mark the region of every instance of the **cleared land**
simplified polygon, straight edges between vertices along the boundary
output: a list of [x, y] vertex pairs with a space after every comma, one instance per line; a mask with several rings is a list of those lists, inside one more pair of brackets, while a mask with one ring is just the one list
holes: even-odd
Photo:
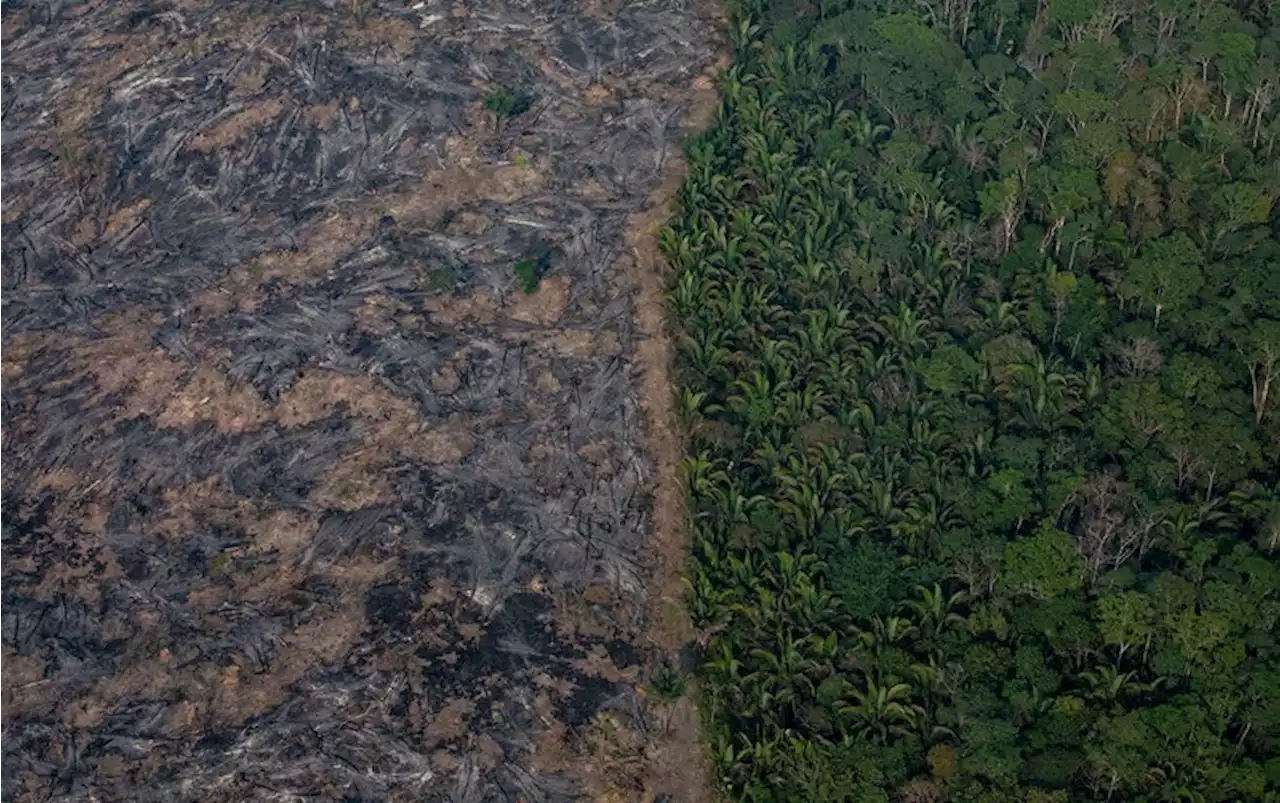
[[[24, 801], [447, 800], [451, 801], [700, 800], [706, 787], [690, 701], [660, 705], [640, 691], [654, 665], [678, 659], [691, 637], [679, 602], [680, 512], [672, 475], [679, 445], [664, 425], [669, 404], [653, 228], [678, 182], [680, 139], [712, 113], [720, 22], [686, 2], [210, 2], [167, 1], [3, 4], [3, 524], [4, 800]], [[528, 97], [528, 110], [501, 122], [482, 102], [503, 88]], [[535, 294], [522, 293], [513, 265], [530, 257], [546, 270]]]

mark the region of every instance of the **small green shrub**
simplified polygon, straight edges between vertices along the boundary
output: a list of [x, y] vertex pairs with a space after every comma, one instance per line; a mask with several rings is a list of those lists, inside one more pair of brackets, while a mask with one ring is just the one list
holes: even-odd
[[494, 115], [495, 127], [500, 130], [503, 120], [521, 115], [530, 109], [534, 99], [532, 95], [526, 92], [514, 90], [508, 87], [501, 87], [484, 96], [484, 108]]
[[540, 275], [536, 261], [533, 259], [523, 259], [516, 263], [514, 267], [514, 271], [524, 293], [529, 294], [536, 292], [540, 279]]
[[679, 699], [684, 696], [687, 684], [684, 674], [678, 670], [664, 663], [655, 670], [649, 682], [647, 690], [655, 699], [666, 702], [671, 702]]

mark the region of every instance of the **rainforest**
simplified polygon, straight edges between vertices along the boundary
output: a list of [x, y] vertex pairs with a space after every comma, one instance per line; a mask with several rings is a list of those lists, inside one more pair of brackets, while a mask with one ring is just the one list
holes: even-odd
[[1280, 801], [1280, 396], [1280, 11], [1268, 0], [731, 0], [731, 65], [722, 78], [722, 104], [710, 128], [686, 146], [688, 176], [660, 243], [671, 266], [666, 294], [674, 335], [691, 553], [688, 598], [700, 650], [697, 689], [717, 783], [733, 801], [873, 802]]

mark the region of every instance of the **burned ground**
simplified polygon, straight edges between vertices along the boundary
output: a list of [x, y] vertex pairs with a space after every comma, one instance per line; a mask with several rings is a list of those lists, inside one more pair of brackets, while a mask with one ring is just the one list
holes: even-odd
[[[710, 114], [718, 21], [685, 2], [248, 2], [3, 3], [4, 800], [27, 801], [451, 800], [699, 800], [706, 791], [689, 701], [668, 710], [643, 695], [645, 672], [678, 653], [688, 634], [678, 606], [678, 495], [671, 483], [677, 444], [663, 425], [668, 408], [652, 234], [677, 175], [680, 138]], [[482, 98], [505, 87], [533, 101], [524, 114], [499, 122]], [[529, 257], [546, 269], [536, 293], [524, 296], [512, 266]]]

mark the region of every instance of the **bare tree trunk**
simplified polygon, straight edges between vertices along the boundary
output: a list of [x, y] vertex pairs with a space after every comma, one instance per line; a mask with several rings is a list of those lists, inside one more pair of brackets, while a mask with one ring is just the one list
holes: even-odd
[[1277, 359], [1277, 355], [1269, 348], [1265, 348], [1261, 359], [1250, 362], [1249, 369], [1252, 386], [1252, 399], [1255, 412], [1255, 422], [1261, 424], [1266, 411], [1271, 383], [1274, 378]]

